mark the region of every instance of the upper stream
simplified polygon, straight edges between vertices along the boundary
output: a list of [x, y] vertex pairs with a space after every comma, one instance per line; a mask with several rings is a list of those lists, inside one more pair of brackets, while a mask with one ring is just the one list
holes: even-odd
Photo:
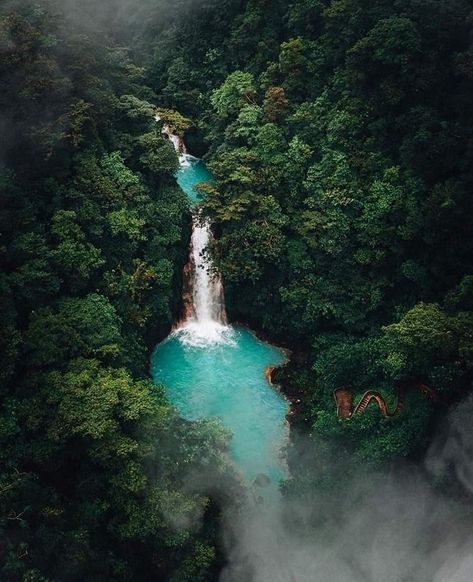
[[219, 418], [233, 433], [231, 448], [232, 457], [249, 485], [257, 476], [263, 474], [269, 477], [273, 486], [269, 490], [274, 490], [284, 473], [283, 450], [288, 430], [285, 418], [288, 411], [288, 402], [269, 383], [265, 373], [265, 368], [282, 364], [286, 359], [282, 350], [261, 341], [248, 329], [227, 324], [222, 280], [214, 271], [209, 258], [204, 252], [211, 238], [210, 224], [199, 220], [198, 197], [195, 187], [198, 183], [211, 181], [212, 177], [202, 161], [186, 154], [184, 144], [165, 127], [162, 132], [169, 135], [180, 155], [181, 166], [176, 179], [189, 198], [194, 209], [194, 223], [188, 264], [185, 270], [183, 300], [185, 313], [183, 319], [169, 337], [157, 346], [152, 357], [151, 370], [154, 381], [165, 386], [168, 398], [185, 419], [195, 420], [207, 417]]

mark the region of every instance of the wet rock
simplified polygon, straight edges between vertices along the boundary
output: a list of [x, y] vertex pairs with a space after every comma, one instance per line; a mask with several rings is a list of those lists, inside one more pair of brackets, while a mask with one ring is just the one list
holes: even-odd
[[271, 479], [266, 475], [261, 473], [257, 475], [254, 481], [254, 485], [258, 486], [259, 487], [266, 487], [270, 485], [271, 483]]

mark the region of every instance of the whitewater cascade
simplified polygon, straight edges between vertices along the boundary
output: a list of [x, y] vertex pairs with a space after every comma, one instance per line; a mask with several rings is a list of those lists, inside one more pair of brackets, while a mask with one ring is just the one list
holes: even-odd
[[[210, 258], [206, 252], [212, 237], [209, 221], [201, 216], [198, 208], [194, 210], [191, 242], [189, 261], [184, 270], [184, 287], [183, 292], [184, 316], [174, 332], [179, 335], [182, 342], [189, 345], [200, 346], [232, 342], [233, 329], [227, 325], [223, 283], [220, 275], [214, 268]], [[188, 154], [183, 139], [172, 132], [168, 124], [164, 124], [162, 132], [173, 144], [178, 154], [181, 168], [186, 168], [199, 160]], [[156, 120], [161, 121], [160, 116], [156, 114]]]

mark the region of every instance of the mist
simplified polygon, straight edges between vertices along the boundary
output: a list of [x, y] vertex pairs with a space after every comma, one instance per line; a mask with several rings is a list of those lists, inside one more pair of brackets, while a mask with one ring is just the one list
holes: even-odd
[[[116, 43], [122, 43], [132, 50], [135, 42], [139, 42], [142, 35], [159, 35], [164, 28], [168, 28], [177, 20], [189, 13], [202, 0], [182, 0], [175, 2], [167, 0], [18, 0], [6, 0], [0, 4], [0, 13], [19, 12], [28, 9], [45, 9], [55, 16], [59, 31], [63, 34], [88, 34], [100, 36], [104, 44], [112, 40]], [[0, 54], [4, 48], [4, 41], [0, 39]]]
[[[294, 499], [291, 495], [273, 506], [253, 507], [233, 515], [226, 523], [225, 535], [228, 563], [221, 576], [220, 582], [327, 582], [471, 582], [473, 570], [473, 516], [471, 508], [473, 457], [471, 418], [473, 403], [471, 398], [453, 410], [445, 427], [430, 449], [424, 467], [403, 464], [385, 473], [367, 473], [361, 470], [332, 493], [322, 492], [319, 497]], [[458, 480], [453, 486], [457, 493], [454, 500], [442, 494], [433, 484], [445, 480], [449, 467]]]

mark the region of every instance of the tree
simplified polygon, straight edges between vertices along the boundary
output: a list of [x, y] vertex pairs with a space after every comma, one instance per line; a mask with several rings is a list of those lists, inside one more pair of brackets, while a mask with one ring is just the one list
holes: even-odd
[[264, 105], [263, 105], [265, 114], [268, 121], [273, 122], [280, 120], [285, 114], [289, 104], [285, 94], [284, 88], [280, 87], [269, 87], [265, 95]]
[[216, 112], [221, 118], [232, 117], [236, 115], [242, 108], [246, 104], [254, 104], [256, 95], [254, 85], [254, 77], [249, 73], [241, 71], [235, 71], [228, 76], [223, 84], [212, 93], [211, 102]]

